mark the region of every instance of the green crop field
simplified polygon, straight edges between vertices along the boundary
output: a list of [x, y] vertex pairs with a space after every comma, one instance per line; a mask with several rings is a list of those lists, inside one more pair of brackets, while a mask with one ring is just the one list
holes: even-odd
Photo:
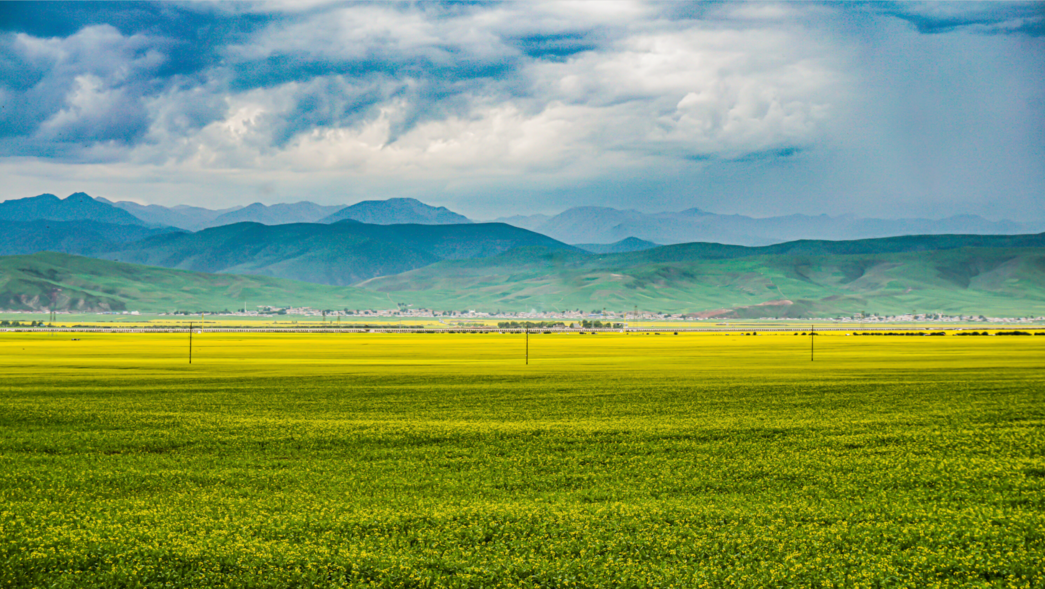
[[187, 335], [0, 334], [0, 587], [1045, 587], [1045, 337], [816, 337], [816, 362], [810, 362], [808, 336], [658, 335], [530, 335], [530, 365], [524, 365], [524, 335], [270, 335], [204, 334], [194, 336], [193, 364], [187, 364]]

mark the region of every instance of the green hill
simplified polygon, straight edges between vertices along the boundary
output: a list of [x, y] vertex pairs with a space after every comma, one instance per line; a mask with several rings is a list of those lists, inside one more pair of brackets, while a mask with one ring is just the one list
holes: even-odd
[[332, 224], [295, 224], [268, 226], [255, 223], [240, 223], [189, 233], [161, 235], [125, 245], [118, 250], [99, 256], [107, 259], [203, 272], [263, 275], [331, 285], [347, 285], [378, 276], [395, 274], [426, 266], [441, 260], [492, 256], [520, 246], [539, 246], [573, 251], [572, 247], [536, 233], [499, 223], [443, 225], [374, 225], [348, 221]]
[[[245, 223], [189, 234], [158, 235], [129, 245], [116, 256], [154, 265], [176, 265], [225, 274], [204, 274], [49, 253], [0, 258], [0, 309], [46, 309], [53, 289], [60, 289], [57, 308], [75, 310], [221, 310], [260, 305], [299, 305], [317, 308], [388, 308], [394, 301], [437, 309], [521, 310], [614, 309], [692, 313], [712, 317], [822, 317], [867, 312], [892, 315], [913, 312], [1001, 316], [1045, 316], [1045, 235], [1011, 236], [919, 236], [847, 242], [803, 241], [758, 248], [702, 244], [686, 244], [618, 254], [590, 254], [521, 229], [489, 224], [381, 226], [346, 222], [329, 225], [305, 224], [274, 226]], [[360, 282], [356, 288], [327, 286], [245, 274], [283, 274], [313, 281], [353, 281], [366, 273], [387, 275]]]
[[473, 221], [444, 207], [434, 207], [412, 198], [390, 198], [392, 199], [364, 201], [343, 208], [318, 221], [322, 223], [333, 223], [345, 220], [352, 220], [364, 223], [384, 225], [401, 224], [467, 224]]
[[152, 228], [138, 225], [113, 224], [86, 220], [74, 221], [37, 220], [22, 222], [0, 220], [0, 256], [30, 254], [45, 251], [59, 252], [83, 255], [95, 255], [121, 248], [124, 244], [153, 236], [181, 231], [169, 227], [161, 228]]
[[576, 244], [577, 247], [591, 253], [600, 254], [622, 253], [640, 251], [660, 247], [660, 244], [643, 240], [633, 237], [629, 237], [614, 243], [606, 244]]
[[[1045, 315], [1045, 247], [961, 247], [962, 236], [865, 241], [888, 243], [798, 242], [765, 248], [738, 248], [708, 244], [690, 244], [622, 254], [592, 255], [522, 248], [490, 259], [442, 262], [407, 273], [368, 281], [358, 285], [422, 307], [497, 310], [633, 309], [738, 317], [822, 317], [866, 311], [894, 315], [913, 311], [1008, 316]], [[971, 243], [1031, 243], [1043, 240], [1041, 235], [995, 238], [971, 237]], [[875, 249], [900, 250], [874, 254]]]
[[258, 305], [289, 306], [307, 306], [318, 309], [387, 308], [393, 306], [385, 295], [348, 287], [334, 287], [263, 277], [221, 274], [214, 275], [121, 263], [57, 253], [40, 253], [32, 255], [0, 257], [0, 310], [46, 310], [50, 308], [50, 296], [55, 292], [56, 310], [169, 312], [174, 310], [197, 311], [219, 311], [247, 307], [253, 309]]

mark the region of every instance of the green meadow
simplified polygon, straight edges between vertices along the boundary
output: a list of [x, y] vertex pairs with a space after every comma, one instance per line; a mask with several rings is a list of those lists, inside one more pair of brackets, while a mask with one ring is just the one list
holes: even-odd
[[126, 335], [0, 333], [0, 587], [1042, 587], [1045, 581], [1045, 337], [818, 337], [812, 363], [809, 337], [778, 335], [664, 334], [529, 335], [529, 365], [524, 335], [432, 334], [194, 334], [191, 366], [186, 334]]

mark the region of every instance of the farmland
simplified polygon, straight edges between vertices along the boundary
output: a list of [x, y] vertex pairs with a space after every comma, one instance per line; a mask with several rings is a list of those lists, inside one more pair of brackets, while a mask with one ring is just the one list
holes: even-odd
[[1045, 579], [1045, 337], [816, 337], [816, 362], [809, 360], [809, 337], [787, 335], [666, 334], [530, 335], [528, 365], [524, 365], [524, 336], [463, 334], [197, 334], [190, 366], [186, 334], [0, 334], [0, 587], [192, 587], [205, 586], [302, 587], [810, 587], [1039, 587]]

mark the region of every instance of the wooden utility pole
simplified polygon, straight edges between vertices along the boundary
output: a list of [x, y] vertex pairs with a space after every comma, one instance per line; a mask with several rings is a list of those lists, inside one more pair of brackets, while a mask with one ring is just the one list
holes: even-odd
[[189, 327], [189, 363], [191, 366], [192, 360], [192, 332], [193, 326], [190, 320]]
[[814, 361], [815, 341], [815, 327], [811, 325], [810, 338], [811, 336], [811, 362]]
[[525, 330], [525, 364], [528, 365], [528, 326]]

